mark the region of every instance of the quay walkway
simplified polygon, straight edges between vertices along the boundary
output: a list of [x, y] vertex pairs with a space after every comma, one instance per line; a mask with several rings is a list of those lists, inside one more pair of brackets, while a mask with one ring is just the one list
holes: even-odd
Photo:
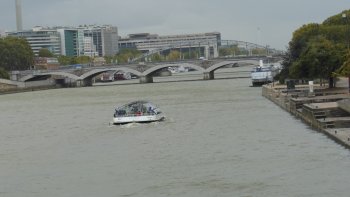
[[323, 86], [315, 85], [314, 88], [314, 92], [310, 93], [307, 85], [296, 85], [294, 90], [288, 90], [286, 85], [267, 84], [262, 87], [262, 95], [279, 106], [304, 122], [314, 129], [323, 133], [327, 136], [348, 149], [350, 149], [350, 96], [348, 86], [339, 87], [332, 89]]

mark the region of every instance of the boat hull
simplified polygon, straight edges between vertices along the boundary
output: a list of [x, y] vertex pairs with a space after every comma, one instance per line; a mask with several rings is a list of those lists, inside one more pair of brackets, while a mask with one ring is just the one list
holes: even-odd
[[113, 120], [113, 124], [119, 124], [134, 123], [145, 123], [149, 122], [160, 121], [164, 120], [165, 117], [161, 115], [157, 114], [158, 115], [148, 115], [136, 116], [132, 116], [114, 117]]

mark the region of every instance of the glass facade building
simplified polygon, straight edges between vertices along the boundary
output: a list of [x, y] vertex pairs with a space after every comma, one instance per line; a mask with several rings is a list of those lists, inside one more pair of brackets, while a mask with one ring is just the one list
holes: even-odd
[[91, 26], [69, 27], [56, 27], [50, 28], [36, 27], [31, 30], [24, 31], [12, 32], [7, 33], [7, 35], [12, 36], [25, 38], [30, 45], [35, 55], [38, 55], [38, 53], [41, 48], [45, 48], [51, 51], [55, 55], [63, 55], [73, 57], [81, 56], [85, 55], [93, 57], [98, 56], [102, 57], [105, 56], [112, 56], [118, 53], [118, 39], [119, 39], [117, 27], [108, 25], [102, 26]]

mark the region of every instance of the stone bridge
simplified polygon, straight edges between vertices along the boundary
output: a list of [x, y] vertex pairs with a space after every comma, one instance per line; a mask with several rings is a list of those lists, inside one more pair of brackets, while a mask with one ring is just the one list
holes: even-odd
[[51, 77], [53, 75], [65, 77], [77, 82], [77, 86], [92, 86], [93, 78], [103, 73], [110, 71], [119, 71], [128, 72], [133, 74], [139, 77], [141, 83], [152, 83], [155, 75], [163, 70], [167, 70], [169, 66], [170, 67], [180, 67], [180, 66], [199, 71], [199, 72], [203, 73], [203, 80], [210, 80], [215, 78], [214, 72], [222, 67], [229, 66], [237, 66], [242, 64], [257, 65], [259, 64], [259, 60], [219, 60], [214, 61], [207, 61], [185, 62], [168, 63], [150, 64], [139, 64], [118, 66], [98, 67], [82, 68], [84, 69], [72, 70], [48, 71], [45, 72], [43, 71], [22, 77], [19, 81], [25, 81]]
[[198, 71], [203, 74], [203, 80], [211, 80], [215, 78], [215, 71], [221, 68], [226, 67], [232, 67], [244, 65], [258, 65], [261, 57], [258, 58], [242, 59], [232, 59], [230, 60], [226, 59], [206, 60], [186, 61], [155, 63], [132, 64], [122, 65], [115, 65], [100, 67], [84, 67], [77, 69], [48, 70], [34, 71], [27, 71], [17, 75], [17, 81], [23, 82], [43, 80], [47, 79], [53, 76], [60, 78], [64, 78], [74, 82], [78, 86], [92, 86], [93, 82], [93, 78], [103, 73], [111, 71], [119, 71], [128, 72], [139, 77], [140, 83], [153, 83], [153, 77], [157, 75], [160, 71], [168, 71], [168, 67], [183, 67]]

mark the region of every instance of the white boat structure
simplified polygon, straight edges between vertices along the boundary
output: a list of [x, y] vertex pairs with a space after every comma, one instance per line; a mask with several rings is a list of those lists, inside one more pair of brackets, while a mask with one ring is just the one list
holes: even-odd
[[252, 85], [255, 86], [261, 86], [261, 85], [273, 82], [274, 78], [280, 71], [280, 65], [279, 63], [264, 65], [262, 60], [260, 60], [260, 62], [259, 66], [253, 68], [251, 75]]
[[177, 73], [188, 72], [189, 70], [189, 69], [181, 65], [179, 66], [172, 66], [168, 67], [168, 70], [172, 73]]
[[132, 122], [139, 123], [144, 123], [148, 122], [161, 121], [165, 119], [165, 117], [160, 110], [160, 109], [150, 102], [146, 101], [135, 101], [116, 108], [115, 111], [113, 119], [113, 124], [119, 124], [134, 123]]

